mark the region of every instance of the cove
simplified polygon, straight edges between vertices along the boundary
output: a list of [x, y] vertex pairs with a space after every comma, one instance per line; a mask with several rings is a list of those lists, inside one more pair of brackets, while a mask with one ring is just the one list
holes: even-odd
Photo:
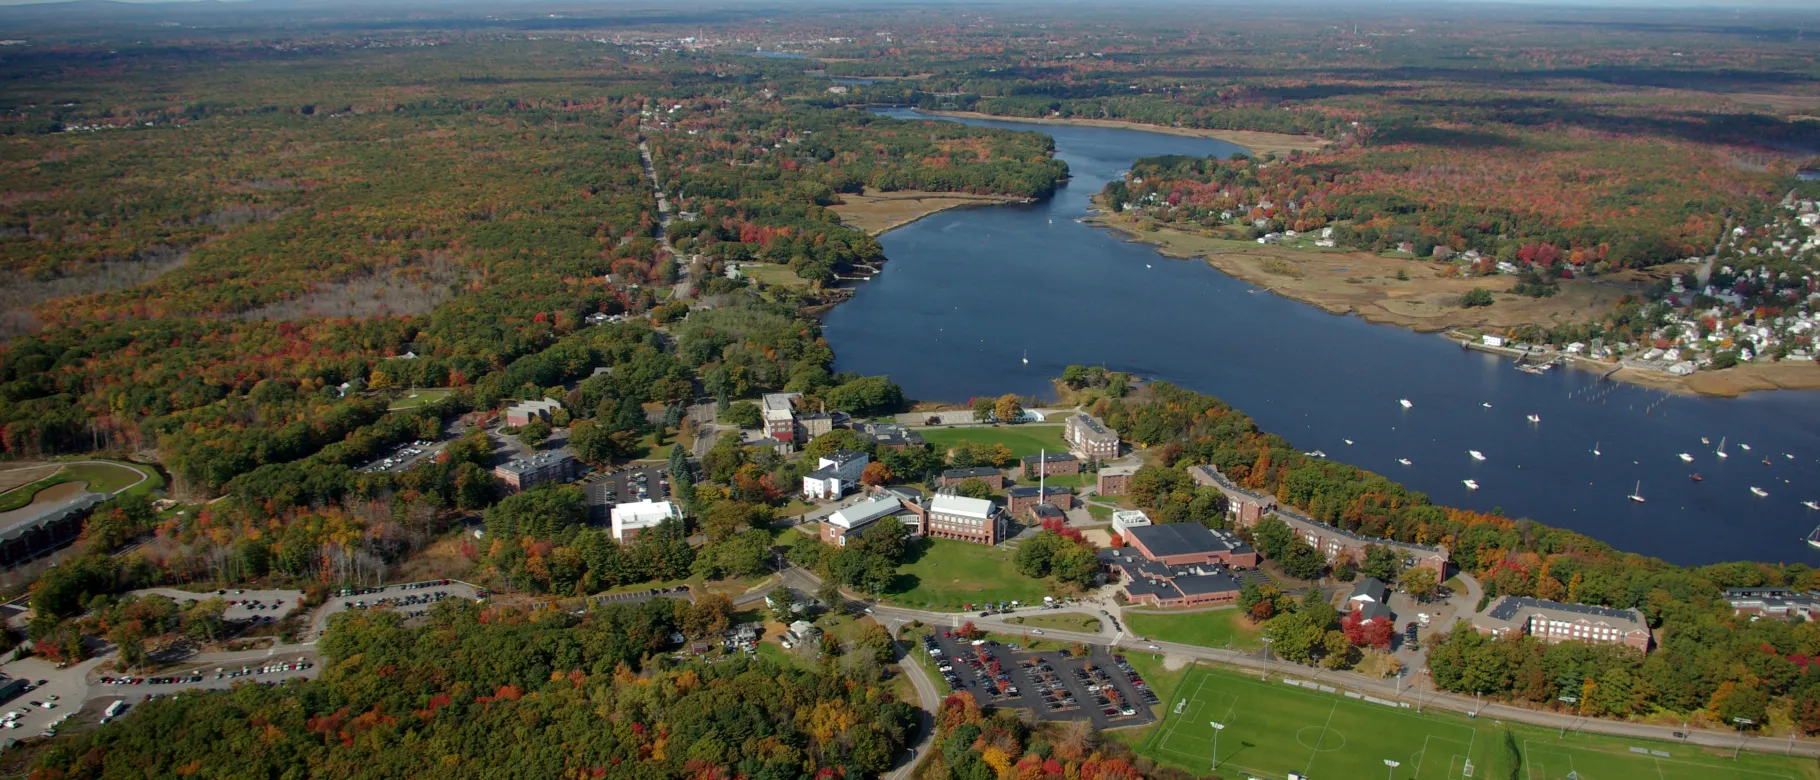
[[[1730, 399], [1671, 397], [1568, 369], [1530, 376], [1497, 357], [1462, 350], [1443, 338], [1335, 315], [1267, 293], [1197, 261], [1173, 260], [1076, 219], [1088, 214], [1089, 199], [1139, 157], [1160, 154], [1227, 155], [1242, 150], [1224, 142], [1143, 131], [967, 119], [966, 123], [1051, 134], [1074, 179], [1046, 202], [942, 212], [879, 237], [889, 260], [882, 272], [825, 316], [825, 332], [842, 371], [890, 375], [912, 398], [962, 402], [973, 396], [1012, 393], [1053, 398], [1051, 380], [1069, 363], [1100, 365], [1216, 395], [1296, 445], [1386, 475], [1449, 505], [1504, 513], [1579, 531], [1621, 548], [1688, 565], [1737, 560], [1820, 562], [1820, 554], [1802, 541], [1820, 518], [1800, 502], [1820, 499], [1820, 393], [1783, 391]], [[907, 119], [931, 118], [906, 109], [880, 109], [883, 114]], [[1728, 441], [1729, 459], [1713, 454], [1721, 435]], [[1626, 499], [1639, 480], [1645, 505]]]

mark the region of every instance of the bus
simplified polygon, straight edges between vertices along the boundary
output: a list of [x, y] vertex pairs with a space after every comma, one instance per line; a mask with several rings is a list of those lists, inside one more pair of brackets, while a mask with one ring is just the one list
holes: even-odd
[[104, 715], [108, 718], [114, 718], [127, 707], [127, 703], [123, 700], [119, 700], [109, 705], [106, 709]]

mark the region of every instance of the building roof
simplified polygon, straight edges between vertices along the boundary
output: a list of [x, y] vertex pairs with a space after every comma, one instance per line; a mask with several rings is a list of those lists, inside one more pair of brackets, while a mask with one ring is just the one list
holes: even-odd
[[1375, 577], [1366, 577], [1357, 582], [1348, 600], [1368, 600], [1381, 603], [1387, 600], [1390, 586]]
[[1085, 413], [1076, 413], [1074, 419], [1083, 435], [1089, 438], [1100, 439], [1110, 438], [1117, 439], [1116, 435], [1106, 428], [1100, 421]]
[[1198, 523], [1168, 523], [1128, 528], [1127, 533], [1150, 554], [1159, 557], [1167, 557], [1217, 551], [1249, 551], [1249, 547], [1235, 537], [1217, 533]]
[[1407, 553], [1417, 552], [1446, 555], [1447, 551], [1442, 547], [1372, 537], [1345, 530], [1313, 519], [1294, 510], [1279, 506], [1274, 498], [1238, 487], [1211, 465], [1202, 464], [1190, 467], [1189, 471], [1199, 484], [1217, 487], [1230, 498], [1240, 498], [1262, 506], [1270, 507], [1278, 517], [1299, 530], [1311, 530], [1339, 540], [1350, 548], [1373, 544], [1399, 549]]
[[573, 456], [564, 450], [551, 450], [513, 459], [497, 467], [507, 472], [520, 475], [545, 469], [570, 462], [574, 460]]
[[984, 478], [1002, 475], [1000, 469], [991, 467], [973, 467], [969, 468], [963, 468], [949, 469], [942, 472], [942, 478], [947, 479]]
[[1135, 474], [1139, 469], [1139, 465], [1132, 463], [1120, 463], [1104, 466], [1100, 469], [1099, 474], [1102, 476], [1129, 476]]
[[1051, 504], [1045, 503], [1041, 503], [1032, 507], [1032, 511], [1037, 518], [1065, 518], [1066, 516], [1063, 510]]
[[1111, 516], [1111, 521], [1115, 526], [1126, 527], [1134, 527], [1151, 525], [1153, 521], [1141, 510], [1131, 509], [1133, 510], [1115, 510]]
[[1362, 620], [1368, 621], [1380, 618], [1394, 619], [1394, 612], [1385, 602], [1363, 602], [1356, 611], [1360, 613]]
[[919, 432], [913, 431], [900, 424], [892, 423], [872, 423], [862, 425], [862, 432], [869, 436], [876, 444], [887, 446], [912, 446], [925, 444], [925, 440]]
[[845, 449], [838, 449], [834, 452], [820, 459], [823, 463], [831, 462], [837, 466], [844, 466], [851, 463], [868, 459], [866, 453], [858, 451]]
[[907, 503], [922, 504], [924, 500], [924, 493], [918, 488], [907, 485], [893, 485], [889, 486], [880, 486], [879, 491], [893, 494]]
[[765, 420], [793, 420], [794, 409], [793, 400], [801, 395], [793, 393], [772, 393], [761, 396], [761, 409]]
[[610, 510], [611, 523], [615, 530], [630, 528], [640, 529], [654, 527], [666, 519], [681, 516], [680, 512], [672, 501], [641, 500], [617, 505]]
[[1052, 487], [1040, 488], [1036, 486], [1021, 486], [1011, 488], [1006, 491], [1008, 497], [1022, 498], [1031, 498], [1072, 495], [1072, 489], [1064, 487]]
[[1566, 622], [1582, 621], [1607, 624], [1626, 631], [1646, 630], [1646, 625], [1640, 613], [1633, 609], [1620, 609], [1589, 605], [1558, 602], [1527, 597], [1505, 596], [1484, 616], [1493, 625], [1514, 626], [1526, 620], [1526, 616], [1539, 613], [1548, 619]]
[[1125, 548], [1112, 548], [1097, 550], [1097, 556], [1103, 564], [1120, 568], [1124, 574], [1124, 589], [1133, 596], [1154, 595], [1162, 599], [1169, 599], [1226, 592], [1235, 592], [1241, 589], [1241, 584], [1226, 566], [1217, 565], [1169, 566], [1145, 557], [1138, 551]]
[[53, 501], [37, 501], [23, 508], [0, 514], [10, 520], [0, 531], [0, 541], [12, 541], [25, 536], [33, 530], [47, 526], [87, 511], [106, 500], [108, 496], [83, 490], [72, 495]]
[[827, 480], [836, 478], [838, 469], [833, 465], [827, 465], [803, 475], [805, 480]]
[[829, 515], [826, 521], [831, 525], [847, 530], [858, 528], [897, 511], [903, 507], [902, 501], [896, 495], [881, 495], [842, 509]]
[[561, 403], [553, 398], [546, 397], [540, 400], [531, 400], [512, 405], [507, 409], [507, 413], [522, 413], [533, 414], [552, 413], [561, 407]]
[[1059, 453], [1050, 453], [1024, 456], [1021, 461], [1027, 465], [1039, 465], [1044, 462], [1066, 462], [1079, 460], [1074, 455], [1063, 452]]
[[988, 519], [992, 516], [995, 508], [991, 501], [956, 495], [949, 493], [938, 493], [933, 497], [930, 512], [948, 515]]

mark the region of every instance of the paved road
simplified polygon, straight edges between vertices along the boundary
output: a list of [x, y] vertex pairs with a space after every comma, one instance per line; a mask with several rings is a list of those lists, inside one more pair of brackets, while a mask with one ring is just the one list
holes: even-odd
[[159, 595], [175, 600], [180, 607], [186, 607], [192, 602], [218, 598], [230, 603], [222, 615], [225, 620], [246, 620], [254, 618], [267, 618], [271, 621], [280, 620], [295, 611], [302, 595], [300, 590], [255, 590], [229, 589], [202, 592], [188, 591], [170, 588], [150, 588], [131, 592], [134, 596]]
[[331, 616], [351, 609], [386, 608], [407, 612], [426, 611], [432, 607], [440, 594], [442, 598], [456, 598], [477, 600], [479, 591], [474, 585], [449, 579], [445, 584], [429, 584], [434, 581], [393, 585], [347, 596], [331, 595], [312, 617], [308, 637], [319, 638], [326, 629]]

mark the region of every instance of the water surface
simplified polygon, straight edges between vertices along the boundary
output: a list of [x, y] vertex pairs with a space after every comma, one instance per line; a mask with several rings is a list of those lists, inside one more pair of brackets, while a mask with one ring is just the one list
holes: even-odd
[[[880, 237], [890, 263], [826, 318], [826, 336], [837, 353], [837, 369], [892, 376], [914, 398], [953, 401], [1008, 392], [1052, 398], [1049, 380], [1070, 363], [1101, 365], [1215, 394], [1295, 444], [1391, 476], [1445, 504], [1530, 517], [1591, 535], [1620, 547], [1686, 564], [1745, 559], [1820, 563], [1820, 553], [1801, 541], [1820, 519], [1799, 502], [1820, 497], [1820, 392], [1775, 392], [1732, 400], [1670, 397], [1567, 369], [1540, 376], [1515, 371], [1510, 361], [1461, 349], [1442, 338], [1325, 312], [1257, 289], [1199, 262], [1174, 260], [1075, 220], [1087, 214], [1088, 198], [1140, 156], [1163, 154], [1229, 155], [1239, 148], [1222, 142], [1132, 130], [967, 120], [974, 124], [1050, 133], [1075, 178], [1053, 198], [1037, 204], [960, 210], [938, 214]], [[1646, 505], [1626, 499], [1640, 480]], [[1727, 460], [1712, 454], [1722, 435], [1727, 437]], [[1770, 492], [1766, 499], [1749, 494], [1751, 485]], [[909, 110], [881, 112], [914, 119]]]

